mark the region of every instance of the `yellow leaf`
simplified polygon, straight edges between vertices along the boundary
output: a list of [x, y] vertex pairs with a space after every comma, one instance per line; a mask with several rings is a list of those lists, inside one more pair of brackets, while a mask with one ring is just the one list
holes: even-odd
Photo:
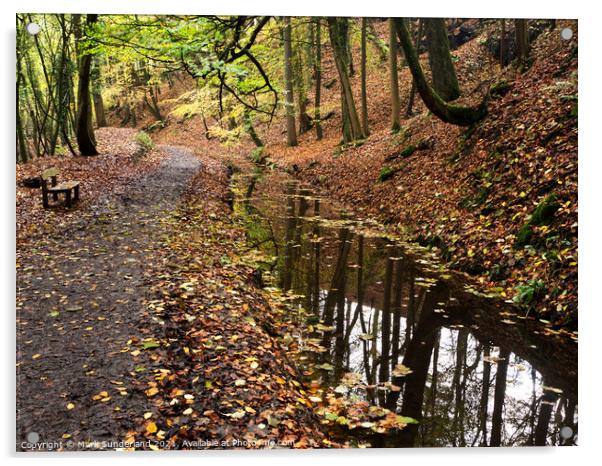
[[145, 420], [148, 420], [151, 416], [152, 418], [153, 413], [151, 412], [147, 412], [143, 414], [145, 415], [143, 416]]
[[67, 407], [67, 410], [71, 410], [75, 408], [75, 407], [74, 403], [68, 403], [66, 407]]
[[157, 428], [156, 424], [153, 422], [149, 422], [146, 427], [146, 431], [151, 434], [157, 432], [158, 429]]

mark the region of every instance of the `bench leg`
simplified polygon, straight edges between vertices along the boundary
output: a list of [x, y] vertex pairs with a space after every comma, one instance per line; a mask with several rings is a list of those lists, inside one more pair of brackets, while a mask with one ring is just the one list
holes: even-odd
[[74, 191], [74, 199], [76, 202], [79, 201], [80, 197], [79, 196], [79, 186], [75, 186]]
[[48, 193], [45, 191], [43, 191], [42, 194], [43, 207], [46, 208], [50, 207], [49, 206], [48, 199]]
[[58, 201], [58, 193], [54, 192], [53, 191], [52, 196], [54, 201]]
[[66, 197], [66, 204], [69, 209], [72, 205], [72, 199], [71, 190], [67, 190], [65, 193]]

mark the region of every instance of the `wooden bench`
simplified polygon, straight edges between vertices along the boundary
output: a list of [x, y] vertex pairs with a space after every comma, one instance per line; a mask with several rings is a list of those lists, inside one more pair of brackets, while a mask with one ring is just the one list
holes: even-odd
[[67, 207], [71, 207], [73, 201], [79, 201], [79, 181], [67, 181], [58, 183], [58, 179], [59, 171], [55, 168], [51, 168], [44, 171], [40, 177], [41, 181], [43, 208], [49, 208], [48, 195], [52, 193], [53, 200], [58, 202], [58, 193], [65, 193], [65, 202]]

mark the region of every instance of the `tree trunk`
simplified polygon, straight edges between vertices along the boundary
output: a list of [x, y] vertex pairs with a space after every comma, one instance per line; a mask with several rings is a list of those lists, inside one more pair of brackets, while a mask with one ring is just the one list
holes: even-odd
[[250, 109], [246, 108], [243, 115], [243, 118], [245, 130], [252, 140], [257, 147], [264, 147], [264, 143], [257, 134], [254, 127], [252, 122], [251, 111]]
[[397, 132], [401, 129], [400, 120], [400, 103], [398, 77], [397, 60], [397, 52], [398, 52], [394, 21], [391, 17], [388, 21], [389, 31], [389, 71], [391, 100], [391, 129], [393, 132]]
[[367, 35], [367, 39], [372, 43], [374, 47], [377, 51], [379, 56], [379, 61], [382, 63], [386, 62], [388, 58], [388, 52], [386, 43], [379, 37], [370, 18], [366, 18], [368, 32]]
[[150, 84], [148, 90], [148, 96], [150, 96], [150, 102], [146, 94], [144, 96], [144, 102], [151, 112], [157, 121], [163, 122], [164, 118], [159, 107], [158, 102], [157, 93], [158, 89]]
[[519, 61], [519, 65], [522, 66], [526, 65], [528, 59], [529, 51], [528, 24], [528, 20], [524, 19], [515, 19], [515, 26], [516, 46], [517, 56]]
[[315, 45], [316, 49], [315, 54], [314, 72], [315, 76], [315, 88], [314, 121], [316, 129], [316, 136], [317, 140], [322, 140], [323, 134], [320, 118], [321, 119], [320, 109], [321, 99], [321, 17], [315, 17]]
[[[407, 105], [405, 111], [405, 117], [408, 118], [412, 116], [415, 97], [416, 91], [416, 81], [412, 77], [412, 83]], [[418, 23], [417, 33], [414, 39], [414, 42], [416, 50], [419, 51], [421, 38], [422, 36], [424, 24], [422, 19], [419, 19], [419, 25]]]
[[409, 66], [416, 84], [417, 89], [426, 106], [430, 110], [438, 117], [445, 122], [461, 126], [469, 126], [483, 119], [487, 113], [487, 99], [488, 95], [486, 95], [480, 105], [474, 108], [468, 107], [464, 107], [448, 104], [431, 88], [426, 80], [407, 29], [401, 18], [395, 18], [395, 24], [397, 33]]
[[101, 92], [93, 92], [93, 98], [95, 114], [97, 127], [104, 127], [108, 126], [104, 107], [104, 103]]
[[343, 125], [343, 142], [348, 143], [364, 138], [364, 136], [359, 119], [348, 74], [348, 65], [347, 61], [348, 57], [347, 45], [348, 33], [348, 22], [347, 18], [340, 18], [328, 17], [329, 34], [339, 78], [341, 90], [341, 105]]
[[458, 333], [456, 347], [456, 361], [452, 383], [452, 390], [454, 393], [454, 410], [452, 426], [453, 446], [465, 446], [462, 433], [463, 427], [464, 403], [464, 385], [462, 381], [462, 377], [466, 369], [467, 346], [468, 338], [468, 332], [466, 328], [461, 328]]
[[361, 81], [361, 104], [362, 126], [365, 137], [369, 135], [368, 111], [367, 96], [367, 90], [366, 81], [367, 77], [366, 70], [366, 64], [367, 52], [366, 48], [367, 24], [367, 17], [362, 17], [361, 34], [361, 59], [360, 63]]
[[[408, 345], [402, 362], [404, 366], [411, 368], [413, 372], [404, 377], [395, 376], [392, 381], [394, 385], [403, 386], [403, 394], [401, 412], [402, 416], [409, 416], [421, 422], [423, 415], [423, 407], [425, 388], [434, 347], [439, 338], [440, 319], [434, 313], [436, 304], [444, 294], [444, 287], [438, 284], [426, 294], [423, 311], [420, 316], [414, 335]], [[396, 446], [405, 447], [413, 447], [418, 431], [418, 426], [410, 423], [396, 435]], [[400, 392], [391, 392], [387, 409], [395, 409]]]
[[[24, 120], [21, 114], [21, 86], [24, 80], [22, 69], [22, 56], [25, 52], [22, 48], [21, 44], [24, 24], [17, 24], [17, 58], [16, 97], [16, 118], [17, 152], [17, 162], [25, 163], [30, 159], [28, 146], [26, 140], [24, 126]], [[16, 20], [19, 20], [18, 15]]]
[[541, 401], [537, 425], [535, 431], [534, 439], [535, 446], [546, 446], [546, 443], [549, 424], [554, 406], [557, 402], [558, 396], [556, 392], [549, 390], [545, 390]]
[[501, 26], [500, 47], [500, 66], [503, 68], [505, 65], [505, 50], [506, 28], [506, 21], [505, 19], [501, 19]]
[[397, 261], [394, 287], [393, 302], [392, 306], [393, 312], [392, 343], [391, 359], [390, 364], [392, 370], [397, 365], [400, 353], [400, 344], [401, 332], [400, 323], [402, 311], [403, 290], [404, 270], [404, 263], [401, 257]]
[[[96, 143], [92, 126], [92, 114], [90, 92], [90, 74], [92, 55], [86, 52], [80, 59], [79, 74], [78, 97], [78, 111], [76, 121], [76, 136], [78, 145], [81, 155], [87, 156], [92, 155], [97, 155]], [[96, 23], [98, 15], [94, 14], [87, 14], [86, 25], [89, 27]]]
[[429, 60], [432, 76], [433, 89], [446, 102], [457, 99], [460, 95], [460, 91], [458, 82], [450, 52], [446, 25], [444, 18], [429, 18], [424, 20], [426, 29]]
[[92, 98], [94, 106], [94, 112], [96, 120], [96, 125], [98, 128], [107, 126], [107, 122], [101, 90], [102, 90], [102, 86], [100, 72], [100, 66], [97, 59], [93, 59], [91, 67], [91, 78]]
[[349, 76], [351, 77], [355, 76], [355, 69], [353, 60], [352, 49], [352, 43], [351, 41], [352, 37], [351, 30], [353, 23], [348, 21], [347, 24], [348, 25], [347, 30], [346, 42], [347, 54], [347, 61], [349, 65]]
[[510, 353], [508, 350], [500, 348], [499, 359], [500, 359], [497, 365], [497, 369], [494, 396], [494, 405], [492, 417], [492, 425], [490, 442], [490, 446], [495, 447], [501, 446], [501, 441], [503, 421], [503, 408], [506, 389], [506, 379]]
[[286, 84], [286, 97], [285, 102], [286, 110], [287, 132], [287, 146], [298, 146], [295, 121], [293, 85], [292, 54], [291, 33], [291, 17], [284, 17], [283, 39], [284, 43], [285, 78]]
[[479, 410], [479, 431], [482, 436], [480, 446], [487, 446], [487, 422], [490, 383], [491, 363], [484, 358], [489, 358], [490, 354], [490, 348], [488, 344], [485, 344], [484, 349], [483, 371], [482, 376], [482, 389]]
[[309, 101], [304, 89], [304, 83], [300, 82], [299, 85], [298, 100], [299, 116], [298, 114], [299, 122], [299, 134], [302, 134], [310, 130], [312, 126], [311, 118], [309, 116], [307, 112], [307, 106]]
[[[313, 296], [311, 309], [315, 316], [319, 315], [320, 307], [320, 263], [321, 253], [320, 242], [316, 241], [314, 244], [314, 268], [313, 273], [312, 294]], [[320, 199], [314, 199], [314, 211], [313, 213], [316, 218], [320, 216]], [[320, 227], [318, 222], [314, 222], [312, 233], [316, 239], [320, 237]]]
[[[379, 372], [379, 382], [383, 383], [388, 381], [389, 377], [389, 362], [391, 346], [390, 338], [391, 336], [391, 296], [394, 267], [394, 262], [389, 256], [386, 260], [386, 262], [382, 318], [381, 333], [381, 358]], [[383, 406], [386, 404], [386, 396], [384, 391], [379, 391], [379, 397]]]
[[284, 269], [280, 279], [280, 285], [283, 291], [287, 291], [291, 288], [292, 280], [294, 233], [296, 229], [297, 219], [295, 212], [295, 199], [296, 189], [293, 183], [287, 183], [286, 210], [285, 248], [284, 261]]

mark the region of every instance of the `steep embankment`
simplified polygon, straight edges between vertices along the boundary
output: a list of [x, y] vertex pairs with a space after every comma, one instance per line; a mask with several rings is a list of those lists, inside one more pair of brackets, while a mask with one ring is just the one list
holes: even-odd
[[[391, 135], [386, 128], [377, 127], [363, 145], [342, 150], [338, 148], [302, 144], [300, 148], [270, 148], [270, 154], [281, 164], [297, 171], [299, 176], [345, 202], [387, 221], [401, 224], [409, 238], [436, 247], [452, 266], [476, 276], [483, 286], [496, 288], [504, 297], [513, 298], [538, 311], [541, 317], [576, 328], [577, 294], [577, 40], [561, 41], [558, 28], [543, 33], [532, 46], [532, 67], [522, 75], [511, 68], [502, 71], [495, 65], [480, 66], [490, 59], [479, 37], [456, 51], [458, 71], [468, 101], [477, 97], [469, 91], [479, 86], [471, 70], [480, 67], [481, 77], [496, 82], [487, 118], [473, 128], [462, 129], [446, 124], [426, 112], [404, 121], [402, 133]], [[409, 76], [405, 71], [402, 75], [402, 89], [409, 89]], [[569, 26], [576, 32], [576, 23], [563, 22], [560, 27]], [[376, 103], [381, 112], [387, 105]], [[489, 76], [482, 76], [483, 70], [489, 70]]]

